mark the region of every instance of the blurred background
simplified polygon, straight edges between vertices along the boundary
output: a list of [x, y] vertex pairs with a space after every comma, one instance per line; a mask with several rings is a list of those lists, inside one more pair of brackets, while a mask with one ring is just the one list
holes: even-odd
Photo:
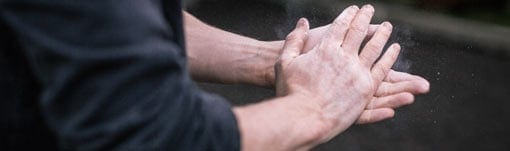
[[[375, 1], [363, 0], [215, 0], [185, 0], [185, 6], [188, 11], [207, 23], [225, 30], [262, 40], [279, 40], [284, 38], [301, 16], [309, 19], [313, 27], [322, 26], [332, 21], [345, 7], [355, 4], [359, 6], [370, 2], [376, 9], [376, 15], [373, 23], [380, 23], [387, 20], [393, 22], [395, 29], [390, 42], [399, 42], [404, 49], [393, 69], [420, 75], [431, 81], [431, 93], [417, 97], [414, 104], [397, 110], [395, 118], [384, 122], [368, 125], [355, 125], [329, 142], [313, 149], [318, 151], [339, 150], [357, 151], [376, 150], [411, 150], [416, 151], [427, 150], [510, 150], [510, 68], [510, 2], [506, 0], [381, 0]], [[236, 105], [242, 105], [274, 97], [273, 90], [243, 85], [225, 85], [201, 83], [199, 85], [208, 91], [220, 94]]]

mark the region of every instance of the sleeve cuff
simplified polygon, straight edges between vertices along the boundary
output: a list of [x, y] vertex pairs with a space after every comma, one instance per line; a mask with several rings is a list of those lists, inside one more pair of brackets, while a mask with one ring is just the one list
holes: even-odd
[[204, 118], [204, 134], [203, 136], [210, 140], [209, 145], [206, 146], [206, 150], [238, 151], [240, 150], [240, 134], [236, 118], [233, 112], [230, 104], [224, 99], [216, 95], [210, 94], [202, 91], [199, 95], [203, 103], [201, 108]]

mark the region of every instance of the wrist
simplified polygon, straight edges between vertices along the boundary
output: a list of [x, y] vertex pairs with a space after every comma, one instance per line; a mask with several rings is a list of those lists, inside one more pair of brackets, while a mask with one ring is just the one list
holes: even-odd
[[325, 141], [329, 135], [332, 125], [330, 121], [324, 120], [321, 108], [319, 104], [314, 104], [314, 102], [320, 102], [319, 98], [308, 94], [310, 93], [294, 93], [289, 95], [260, 103], [242, 107], [237, 107], [233, 110], [238, 119], [238, 124], [241, 131], [242, 143], [243, 150], [307, 150]]
[[256, 76], [258, 82], [254, 85], [256, 85], [273, 88], [275, 84], [275, 75], [274, 66], [279, 56], [284, 44], [284, 41], [260, 41], [259, 47], [257, 55], [259, 59], [257, 66], [258, 66], [256, 70], [254, 71], [257, 71]]
[[297, 134], [303, 138], [301, 141], [305, 143], [301, 144], [305, 148], [309, 148], [324, 142], [329, 139], [331, 131], [335, 124], [333, 119], [327, 116], [327, 113], [324, 112], [325, 104], [322, 102], [326, 102], [323, 97], [315, 95], [310, 92], [304, 91], [299, 92], [287, 95], [295, 100], [288, 102], [287, 106], [293, 106], [295, 111], [298, 111], [293, 113], [300, 123], [295, 123], [297, 131], [298, 130]]

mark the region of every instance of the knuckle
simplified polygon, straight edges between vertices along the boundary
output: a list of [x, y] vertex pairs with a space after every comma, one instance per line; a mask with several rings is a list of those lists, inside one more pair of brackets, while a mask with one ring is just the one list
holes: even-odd
[[336, 56], [335, 52], [338, 52], [336, 48], [333, 44], [328, 44], [324, 47], [326, 48], [320, 52], [322, 52], [321, 55], [322, 59], [324, 59], [324, 61], [330, 61], [334, 60], [334, 59]]
[[375, 56], [376, 55], [377, 55], [378, 50], [382, 49], [382, 45], [378, 42], [376, 41], [372, 41], [374, 42], [370, 42], [365, 45], [365, 48], [368, 54], [369, 52], [370, 54]]
[[295, 40], [299, 38], [297, 33], [294, 31], [295, 32], [291, 32], [291, 33], [287, 35], [286, 39], [287, 41], [291, 41]]
[[360, 59], [364, 61], [371, 61], [366, 63], [374, 64], [372, 63], [379, 57], [381, 52], [380, 51], [382, 48], [378, 45], [373, 43], [369, 43], [364, 47], [366, 48], [362, 51], [362, 55], [360, 55]]
[[346, 32], [348, 28], [348, 26], [336, 25], [332, 25], [334, 26], [330, 26], [330, 28], [328, 32], [327, 37], [330, 39], [341, 39], [341, 38]]
[[359, 33], [365, 33], [367, 30], [367, 28], [362, 25], [358, 24], [354, 24], [351, 26], [351, 30], [354, 32]]
[[295, 30], [293, 31], [287, 35], [286, 40], [291, 40], [302, 39], [304, 37], [305, 33], [300, 30]]
[[336, 28], [342, 28], [349, 27], [349, 23], [344, 19], [338, 19], [333, 22], [333, 27]]
[[286, 45], [293, 49], [295, 48], [293, 47], [298, 47], [304, 45], [305, 42], [301, 35], [294, 33], [289, 34], [286, 38], [286, 43], [287, 43]]
[[321, 52], [320, 55], [324, 57], [333, 57], [330, 55], [333, 55], [332, 52], [341, 52], [337, 50], [339, 46], [335, 45], [335, 44], [334, 40], [326, 39], [320, 44], [319, 43], [318, 49], [320, 49], [319, 53], [320, 52]]

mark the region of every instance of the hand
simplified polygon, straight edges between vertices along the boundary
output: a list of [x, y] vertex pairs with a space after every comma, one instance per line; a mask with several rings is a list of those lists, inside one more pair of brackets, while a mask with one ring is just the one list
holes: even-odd
[[406, 73], [390, 70], [390, 71], [384, 80], [378, 88], [373, 98], [367, 106], [365, 110], [356, 123], [359, 124], [367, 124], [381, 121], [393, 117], [395, 113], [394, 110], [399, 107], [410, 104], [414, 102], [414, 94], [421, 94], [429, 92], [429, 85], [428, 81], [419, 76], [413, 75]]
[[398, 44], [392, 45], [378, 62], [374, 64], [391, 34], [392, 26], [386, 22], [376, 31], [372, 39], [368, 42], [359, 55], [359, 49], [366, 36], [374, 10], [372, 6], [368, 5], [358, 11], [357, 7], [353, 6], [346, 9], [330, 26], [320, 42], [309, 51], [304, 53], [306, 40], [309, 29], [308, 22], [304, 19], [300, 19], [296, 28], [288, 37], [281, 55], [275, 67], [277, 95], [282, 96], [295, 94], [306, 95], [310, 98], [316, 98], [316, 100], [308, 102], [308, 106], [303, 107], [319, 112], [324, 122], [314, 127], [322, 127], [317, 133], [324, 134], [324, 141], [345, 130], [358, 119], [373, 97], [377, 89], [389, 72], [398, 55], [400, 48]]
[[[377, 122], [394, 117], [394, 109], [414, 102], [414, 95], [426, 93], [429, 91], [429, 82], [422, 77], [392, 70], [390, 72], [379, 87], [376, 94], [358, 120], [356, 124], [365, 124]], [[303, 53], [308, 52], [316, 46], [327, 32], [330, 24], [312, 29], [308, 34], [304, 46]], [[376, 32], [380, 25], [370, 25], [365, 40], [369, 40], [374, 34]]]

